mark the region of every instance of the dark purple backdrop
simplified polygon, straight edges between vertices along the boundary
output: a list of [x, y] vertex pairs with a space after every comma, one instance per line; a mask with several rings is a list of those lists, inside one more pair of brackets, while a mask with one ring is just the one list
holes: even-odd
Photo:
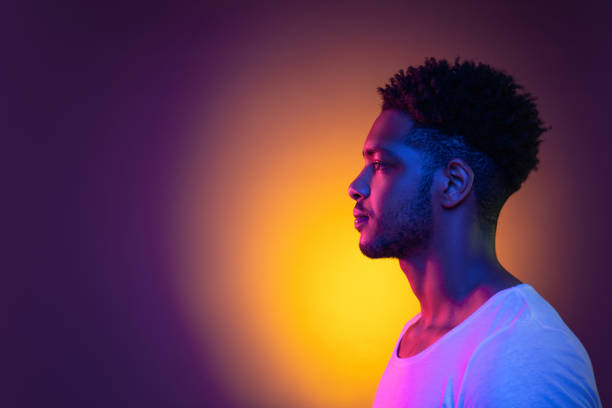
[[[5, 158], [2, 166], [8, 190], [4, 195], [6, 226], [7, 317], [5, 355], [2, 406], [25, 407], [232, 406], [230, 392], [217, 384], [215, 368], [198, 364], [196, 344], [183, 320], [168, 281], [173, 260], [167, 248], [162, 221], [173, 201], [166, 193], [188, 140], [181, 140], [183, 121], [195, 110], [193, 102], [202, 99], [200, 92], [217, 79], [216, 53], [227, 52], [225, 45], [261, 10], [261, 6], [173, 6], [147, 3], [126, 5], [102, 3], [49, 4], [41, 2], [3, 7], [4, 126]], [[551, 74], [576, 104], [571, 114], [582, 118], [575, 132], [574, 155], [567, 160], [575, 183], [581, 185], [574, 216], [585, 222], [575, 255], [584, 262], [574, 292], [577, 300], [570, 308], [550, 299], [590, 352], [603, 404], [612, 403], [609, 303], [612, 283], [609, 273], [612, 187], [609, 162], [612, 142], [609, 136], [612, 21], [610, 1], [590, 2], [536, 2], [523, 8], [531, 13], [512, 22], [523, 47], [541, 47], [528, 38], [544, 31], [550, 33], [550, 45], [566, 56]], [[474, 20], [460, 24], [495, 24], [480, 7], [474, 7]], [[290, 7], [267, 7], [280, 18], [293, 15]], [[409, 2], [393, 11], [410, 13]]]

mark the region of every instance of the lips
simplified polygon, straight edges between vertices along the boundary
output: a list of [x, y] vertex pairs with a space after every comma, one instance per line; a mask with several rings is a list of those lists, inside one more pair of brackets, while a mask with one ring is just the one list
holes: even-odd
[[353, 212], [353, 214], [355, 218], [362, 217], [369, 217], [368, 213], [362, 210], [355, 208]]
[[359, 231], [363, 228], [368, 221], [369, 219], [369, 217], [361, 215], [360, 216], [356, 216], [355, 219], [354, 224], [356, 229]]
[[362, 209], [356, 206], [354, 209], [353, 214], [355, 218], [354, 223], [356, 229], [360, 231], [365, 225], [368, 222], [369, 218], [369, 214]]

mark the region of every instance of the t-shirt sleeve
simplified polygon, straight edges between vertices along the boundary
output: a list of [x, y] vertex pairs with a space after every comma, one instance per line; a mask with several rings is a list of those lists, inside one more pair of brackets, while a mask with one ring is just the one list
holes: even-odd
[[507, 328], [490, 337], [477, 348], [466, 366], [457, 405], [461, 407], [495, 407], [500, 408], [511, 407], [515, 408], [528, 407], [602, 407], [598, 396], [591, 364], [588, 355], [577, 338], [570, 333], [559, 330], [532, 326], [540, 324], [534, 321], [523, 322]]

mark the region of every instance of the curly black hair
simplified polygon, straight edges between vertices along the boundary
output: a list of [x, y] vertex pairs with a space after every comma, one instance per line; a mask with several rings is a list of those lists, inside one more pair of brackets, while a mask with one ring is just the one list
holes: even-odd
[[537, 169], [539, 161], [537, 157], [542, 133], [549, 129], [544, 127], [537, 110], [534, 97], [514, 81], [513, 77], [486, 64], [456, 59], [453, 65], [443, 59], [427, 58], [424, 65], [401, 70], [383, 87], [379, 87], [378, 92], [382, 97], [382, 110], [397, 109], [410, 115], [417, 124], [415, 131], [407, 140], [428, 153], [431, 169], [445, 165], [450, 158], [460, 157], [470, 165], [475, 174], [474, 187], [481, 219], [490, 227], [495, 225], [501, 208], [509, 196], [520, 188], [530, 172]]

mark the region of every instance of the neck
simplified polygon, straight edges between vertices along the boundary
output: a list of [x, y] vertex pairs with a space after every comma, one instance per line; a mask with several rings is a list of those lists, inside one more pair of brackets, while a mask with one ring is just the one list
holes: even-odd
[[456, 326], [497, 292], [521, 282], [504, 269], [496, 257], [494, 237], [484, 235], [476, 230], [469, 231], [463, 230], [462, 236], [448, 235], [441, 240], [433, 238], [428, 248], [411, 257], [400, 259], [400, 265], [421, 305], [421, 314], [420, 323], [424, 328], [447, 329]]

